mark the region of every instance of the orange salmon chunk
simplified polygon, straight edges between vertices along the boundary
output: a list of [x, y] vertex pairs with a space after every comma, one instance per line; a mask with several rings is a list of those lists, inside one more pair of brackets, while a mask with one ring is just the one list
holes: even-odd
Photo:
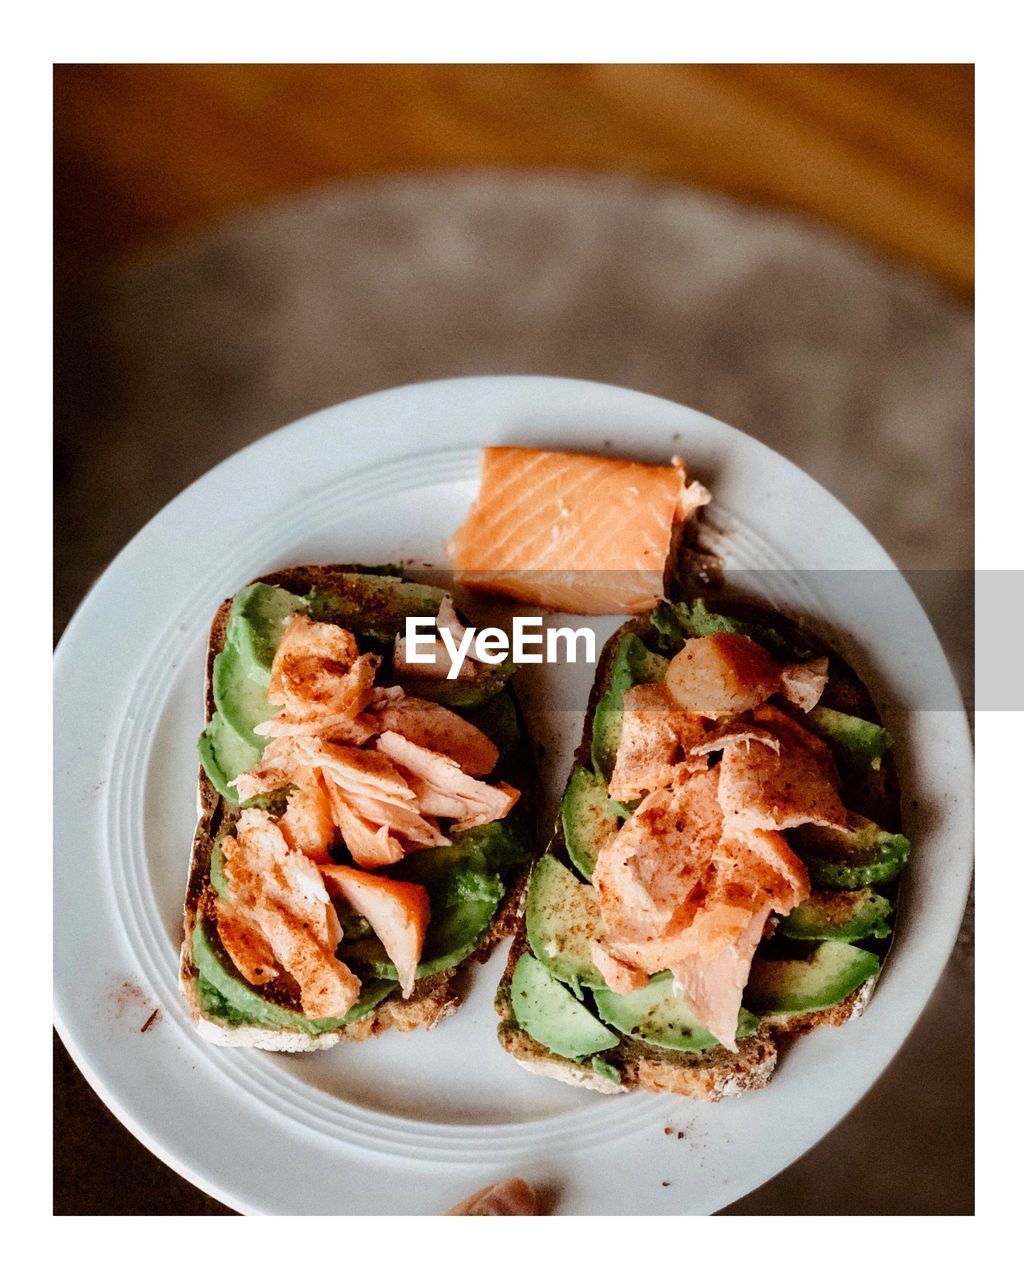
[[523, 448], [494, 447], [484, 449], [480, 492], [466, 520], [448, 545], [456, 577], [462, 584], [554, 610], [583, 614], [638, 613], [651, 609], [663, 595], [664, 578], [677, 528], [711, 498], [701, 485], [687, 482], [683, 465], [653, 466], [628, 461]]

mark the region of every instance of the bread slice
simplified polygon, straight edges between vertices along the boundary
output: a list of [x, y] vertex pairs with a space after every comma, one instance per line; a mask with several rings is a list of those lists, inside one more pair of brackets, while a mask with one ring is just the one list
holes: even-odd
[[[473, 953], [450, 969], [418, 981], [407, 1000], [396, 990], [363, 1018], [334, 1030], [311, 1035], [300, 1030], [239, 1024], [215, 1016], [200, 1005], [198, 975], [192, 951], [193, 929], [205, 898], [213, 892], [210, 886], [211, 853], [221, 827], [237, 818], [239, 810], [224, 800], [200, 767], [198, 778], [198, 819], [192, 846], [184, 909], [184, 935], [180, 957], [179, 984], [199, 1034], [216, 1044], [284, 1052], [300, 1052], [329, 1048], [340, 1040], [364, 1040], [390, 1029], [405, 1031], [431, 1028], [454, 1012], [461, 1002], [465, 971], [473, 964], [486, 962], [500, 940], [515, 930], [517, 906], [529, 875], [529, 865], [508, 872], [506, 891], [488, 930]], [[267, 573], [254, 580], [283, 588], [301, 595], [315, 588], [328, 592], [342, 590], [342, 573], [374, 572], [358, 565], [311, 565]], [[228, 620], [232, 603], [231, 597], [218, 608], [210, 629], [205, 676], [204, 711], [207, 722], [214, 715], [213, 662], [225, 645]], [[523, 743], [515, 782], [524, 793], [519, 803], [529, 806], [529, 796], [524, 787], [531, 775], [528, 744]]]
[[[787, 1043], [822, 1026], [838, 1027], [863, 1012], [878, 980], [873, 976], [841, 1002], [824, 1010], [762, 1018], [754, 1034], [740, 1039], [736, 1053], [719, 1046], [698, 1053], [666, 1049], [624, 1035], [617, 1046], [600, 1057], [618, 1073], [618, 1081], [583, 1062], [563, 1058], [532, 1038], [515, 1020], [511, 999], [511, 981], [518, 960], [529, 948], [525, 933], [525, 891], [517, 912], [517, 930], [496, 997], [499, 1043], [527, 1071], [606, 1094], [636, 1091], [667, 1092], [713, 1102], [767, 1086]], [[788, 619], [742, 600], [717, 598], [714, 609], [776, 631], [793, 644], [803, 644], [829, 656], [829, 681], [823, 700], [836, 709], [873, 721], [879, 716], [867, 688], [842, 658], [817, 635]], [[879, 768], [846, 795], [848, 805], [891, 830], [899, 830], [899, 787], [890, 752]], [[610, 681], [613, 662], [620, 638], [628, 632], [650, 639], [647, 617], [630, 619], [610, 637], [602, 651], [590, 697], [582, 736], [573, 764], [589, 767], [594, 712]], [[571, 866], [559, 817], [547, 851]]]

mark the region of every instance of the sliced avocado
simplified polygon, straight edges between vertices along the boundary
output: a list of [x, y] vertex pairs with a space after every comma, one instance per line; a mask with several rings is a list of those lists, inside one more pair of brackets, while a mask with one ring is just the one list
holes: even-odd
[[410, 616], [436, 617], [445, 594], [444, 589], [385, 575], [350, 572], [337, 575], [338, 588], [330, 591], [314, 589], [305, 600], [309, 615], [316, 620], [330, 622], [377, 641], [387, 642], [404, 631], [406, 618]]
[[[199, 973], [197, 982], [200, 1006], [205, 1014], [223, 1019], [235, 1025], [278, 1025], [277, 1021], [264, 1023], [258, 1022], [231, 1004], [203, 975]], [[397, 982], [372, 981], [363, 984], [359, 999], [340, 1023], [344, 1026], [357, 1021], [366, 1016], [397, 988]], [[337, 1029], [309, 1021], [309, 1026], [321, 1031]], [[307, 1026], [296, 1023], [294, 1029], [308, 1030]], [[281, 1011], [279, 1006], [270, 1006], [274, 1011]]]
[[611, 1080], [617, 1084], [621, 1083], [621, 1072], [618, 1067], [608, 1061], [598, 1054], [589, 1059], [587, 1065], [597, 1074]]
[[[270, 676], [273, 659], [290, 616], [296, 612], [305, 612], [307, 605], [306, 599], [278, 587], [263, 583], [255, 583], [239, 591], [234, 598], [227, 626], [226, 647], [234, 647], [254, 676], [262, 678], [264, 690]], [[252, 724], [261, 722], [253, 719]]]
[[223, 860], [222, 837], [218, 837], [211, 850], [209, 879], [211, 885], [218, 897], [225, 899], [230, 898], [230, 891], [223, 873]]
[[591, 942], [604, 936], [604, 931], [597, 891], [593, 886], [581, 883], [572, 872], [549, 853], [537, 862], [530, 879], [526, 902], [526, 930], [531, 949], [539, 961], [557, 978], [582, 995], [581, 986], [605, 987], [607, 983], [591, 961], [590, 950]]
[[892, 910], [890, 901], [869, 888], [850, 891], [817, 891], [777, 923], [777, 933], [786, 937], [802, 940], [838, 940], [852, 942], [871, 937], [880, 939], [888, 936], [891, 930], [887, 920]]
[[702, 598], [691, 602], [661, 602], [651, 614], [651, 624], [660, 635], [662, 647], [673, 653], [681, 649], [686, 640], [725, 632], [745, 635], [759, 643], [779, 659], [800, 660], [808, 656], [808, 651], [795, 647], [774, 628], [710, 611]]
[[[715, 1046], [720, 1043], [691, 1013], [682, 995], [674, 992], [674, 982], [671, 973], [654, 976], [645, 987], [626, 994], [617, 994], [607, 990], [595, 991], [595, 1002], [602, 1018], [612, 1026], [631, 1037], [666, 1048], [696, 1052]], [[745, 1009], [740, 1009], [736, 1037], [748, 1036], [756, 1030], [759, 1021]]]
[[808, 713], [808, 720], [828, 741], [841, 750], [854, 764], [864, 767], [878, 768], [882, 757], [892, 745], [892, 737], [883, 726], [833, 709], [817, 706]]
[[[461, 834], [452, 846], [415, 852], [402, 862], [395, 878], [423, 885], [430, 897], [431, 915], [416, 976], [422, 978], [450, 969], [474, 952], [493, 919], [505, 890], [501, 870], [528, 858], [528, 851], [507, 827], [496, 821]], [[397, 972], [376, 936], [343, 941], [339, 954], [346, 962], [382, 978], [396, 978]]]
[[220, 1008], [203, 1007], [236, 1023], [300, 1030], [313, 1035], [337, 1029], [366, 1015], [397, 987], [395, 982], [382, 982], [365, 984], [356, 1003], [343, 1018], [310, 1019], [298, 1012], [275, 1004], [262, 996], [239, 976], [235, 975], [217, 952], [208, 933], [212, 926], [199, 915], [192, 933], [193, 960], [204, 983], [218, 994]]
[[605, 781], [587, 769], [578, 766], [571, 776], [562, 801], [561, 812], [562, 831], [567, 851], [576, 868], [589, 880], [592, 875], [600, 847], [618, 830], [619, 818], [629, 815], [627, 809], [610, 798]]
[[200, 759], [208, 777], [222, 797], [237, 806], [238, 796], [230, 782], [241, 773], [254, 769], [261, 756], [266, 740], [254, 733], [254, 726], [271, 717], [277, 710], [266, 701], [265, 693], [274, 656], [289, 615], [305, 607], [304, 599], [267, 584], [257, 583], [241, 590], [234, 599], [228, 621], [225, 649], [214, 659], [212, 684], [216, 711], [199, 742]]
[[253, 674], [253, 670], [236, 647], [228, 645], [215, 659], [213, 666], [213, 693], [218, 712], [235, 733], [261, 754], [268, 740], [254, 732], [254, 726], [271, 718], [280, 709], [271, 705], [266, 698], [267, 683], [262, 677]]
[[628, 632], [620, 639], [612, 664], [608, 686], [595, 708], [592, 726], [591, 749], [593, 764], [599, 776], [609, 780], [613, 770], [622, 726], [623, 712], [623, 695], [626, 689], [635, 684], [660, 682], [663, 678], [668, 665], [666, 658], [649, 650], [634, 633]]
[[224, 719], [220, 713], [216, 712], [199, 739], [198, 747], [201, 762], [208, 777], [219, 793], [233, 805], [238, 805], [238, 794], [229, 783], [240, 774], [253, 770], [259, 761], [261, 752], [239, 735]]
[[778, 959], [755, 955], [744, 997], [744, 1002], [761, 1015], [770, 1015], [814, 1011], [829, 1008], [839, 1003], [879, 971], [879, 957], [846, 941], [823, 941], [806, 959]]
[[807, 826], [796, 828], [790, 833], [793, 850], [806, 862], [812, 883], [815, 887], [833, 889], [856, 889], [889, 882], [899, 874], [909, 857], [910, 843], [905, 836], [884, 831], [875, 823], [861, 817], [852, 831], [846, 832], [823, 827]]
[[512, 1011], [517, 1022], [532, 1038], [561, 1056], [572, 1059], [589, 1057], [616, 1046], [620, 1040], [606, 1027], [529, 953], [523, 953], [512, 975], [511, 990]]

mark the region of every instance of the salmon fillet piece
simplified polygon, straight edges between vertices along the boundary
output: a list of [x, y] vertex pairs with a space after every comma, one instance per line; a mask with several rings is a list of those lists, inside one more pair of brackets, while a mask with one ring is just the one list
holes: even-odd
[[[594, 876], [606, 937], [592, 947], [592, 959], [612, 990], [627, 993], [653, 973], [670, 970], [691, 1011], [724, 1046], [735, 1051], [738, 1016], [753, 957], [772, 912], [786, 915], [811, 893], [807, 869], [779, 832], [808, 823], [845, 828], [851, 822], [837, 790], [838, 776], [830, 749], [820, 738], [766, 699], [780, 693], [802, 710], [816, 705], [828, 676], [826, 659], [784, 666], [748, 637], [726, 633], [690, 640], [670, 663], [663, 685], [635, 686], [624, 694], [623, 726], [609, 792], [617, 799], [632, 799], [652, 788], [634, 812], [599, 851]], [[719, 751], [722, 761], [709, 768], [709, 756]], [[704, 770], [688, 773], [688, 764]]]
[[454, 712], [433, 702], [406, 694], [398, 686], [381, 691], [379, 696], [359, 719], [374, 735], [391, 730], [419, 746], [453, 759], [468, 775], [482, 777], [494, 769], [498, 760], [498, 750], [483, 732]]
[[340, 744], [298, 739], [296, 743], [306, 763], [318, 769], [329, 798], [334, 819], [353, 858], [360, 866], [375, 867], [399, 861], [409, 850], [449, 844], [434, 822], [425, 817], [414, 790], [383, 752], [370, 748], [355, 748]]
[[611, 839], [600, 848], [592, 880], [598, 891], [602, 915], [610, 939], [644, 941], [662, 935], [679, 915], [697, 910], [694, 897], [712, 860], [722, 832], [722, 816], [717, 797], [717, 775], [712, 771], [695, 774], [679, 785], [649, 794]]
[[537, 1198], [532, 1188], [520, 1178], [512, 1178], [500, 1183], [486, 1186], [460, 1202], [448, 1211], [448, 1216], [533, 1216], [539, 1213]]
[[764, 931], [765, 924], [773, 908], [770, 901], [746, 916], [742, 928], [722, 946], [713, 952], [704, 951], [684, 957], [673, 970], [673, 975], [683, 990], [686, 1002], [691, 1011], [728, 1050], [737, 1051], [736, 1033], [743, 992], [748, 979], [754, 953]]
[[290, 847], [298, 850], [315, 862], [328, 861], [334, 834], [334, 826], [329, 797], [323, 785], [319, 771], [309, 768], [298, 770], [294, 777], [286, 808], [278, 824]]
[[619, 994], [626, 994], [647, 985], [648, 975], [645, 970], [618, 957], [602, 944], [594, 940], [590, 948], [591, 961], [608, 984], [609, 989]]
[[234, 835], [223, 839], [223, 874], [231, 895], [223, 916], [226, 926], [220, 933], [222, 943], [243, 974], [257, 971], [271, 958], [298, 983], [303, 1012], [311, 1018], [343, 1017], [357, 1000], [361, 981], [333, 954], [342, 936], [338, 918], [316, 865], [302, 853], [290, 849], [281, 830], [265, 812], [249, 808], [240, 814]]
[[256, 731], [270, 737], [299, 733], [335, 736], [330, 730], [355, 718], [371, 699], [373, 682], [380, 658], [373, 654], [360, 654], [353, 633], [335, 624], [314, 622], [299, 612], [291, 616], [273, 660], [266, 701], [282, 709], [269, 721], [256, 727]]
[[720, 734], [723, 756], [717, 771], [719, 780], [718, 795], [723, 814], [725, 834], [742, 840], [753, 831], [777, 831], [807, 824], [849, 829], [849, 814], [837, 791], [838, 780], [832, 756], [826, 744], [776, 708], [766, 706], [755, 711], [754, 718], [762, 732], [756, 740], [740, 729], [734, 738]]
[[631, 685], [623, 694], [623, 722], [612, 775], [609, 784], [609, 794], [615, 800], [626, 801], [640, 798], [643, 794], [665, 788], [695, 763], [687, 760], [687, 752], [701, 741], [705, 733], [705, 723], [702, 717], [690, 714], [676, 703], [663, 683]]
[[216, 908], [216, 922], [218, 935], [226, 952], [244, 978], [254, 986], [265, 985], [280, 974], [273, 951], [263, 934], [229, 901], [219, 899]]
[[[405, 635], [396, 636], [392, 649], [392, 669], [397, 676], [408, 675], [423, 677], [446, 678], [452, 666], [452, 659], [448, 649], [438, 634], [432, 639], [421, 637], [420, 648], [427, 656], [415, 661], [409, 658]], [[452, 644], [460, 648], [466, 635], [466, 629], [459, 620], [450, 594], [446, 594], [442, 599], [436, 618], [436, 627], [439, 634], [442, 628], [447, 631]], [[473, 680], [486, 665], [477, 656], [475, 639], [470, 645], [461, 667], [460, 678]]]
[[448, 544], [457, 582], [559, 611], [585, 614], [640, 613], [654, 607], [663, 595], [664, 578], [676, 527], [690, 519], [711, 495], [697, 482], [688, 483], [682, 462], [656, 467], [628, 461], [525, 448], [495, 447], [484, 449], [480, 491], [467, 519]]
[[[612, 990], [625, 993], [642, 984], [648, 975], [670, 969], [692, 1011], [722, 1044], [734, 1049], [738, 1015], [752, 957], [771, 911], [786, 914], [810, 893], [806, 869], [777, 832], [750, 829], [739, 838], [728, 837], [719, 800], [721, 765], [651, 794], [600, 851], [594, 876], [607, 937], [592, 949], [592, 959]], [[735, 749], [745, 751], [750, 739], [740, 736]]]
[[458, 832], [501, 819], [506, 816], [519, 797], [519, 791], [507, 784], [492, 785], [466, 775], [454, 760], [418, 745], [390, 729], [381, 734], [377, 741], [378, 751], [393, 760], [410, 778], [421, 814], [455, 819], [451, 831]]
[[827, 680], [827, 657], [788, 666], [775, 661], [763, 646], [743, 635], [724, 632], [689, 640], [673, 658], [665, 675], [665, 684], [678, 706], [691, 713], [717, 720], [752, 710], [779, 692], [803, 710], [811, 710], [823, 693]]
[[744, 990], [748, 980], [752, 958], [772, 911], [784, 916], [809, 895], [810, 887], [806, 869], [777, 832], [753, 831], [741, 841], [723, 840], [715, 852], [713, 878], [703, 907], [686, 934], [696, 945], [668, 966], [682, 988], [690, 1010], [725, 1047], [736, 1050], [735, 1034]]
[[426, 929], [430, 919], [430, 905], [427, 891], [420, 885], [391, 879], [343, 866], [331, 866], [321, 869], [326, 886], [343, 897], [357, 912], [368, 920], [398, 972], [403, 998], [410, 998], [416, 980], [416, 971], [422, 952]]

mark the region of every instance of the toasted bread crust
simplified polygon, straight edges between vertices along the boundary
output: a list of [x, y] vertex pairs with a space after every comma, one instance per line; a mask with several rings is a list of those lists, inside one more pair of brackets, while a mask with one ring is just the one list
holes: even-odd
[[[863, 1013], [878, 980], [871, 978], [839, 1004], [823, 1010], [762, 1019], [755, 1034], [740, 1040], [736, 1054], [720, 1047], [693, 1053], [663, 1049], [629, 1037], [601, 1056], [619, 1071], [619, 1084], [586, 1065], [562, 1058], [535, 1040], [514, 1021], [511, 1004], [511, 979], [517, 962], [526, 949], [525, 920], [521, 917], [494, 1004], [501, 1020], [497, 1032], [499, 1042], [526, 1070], [604, 1093], [620, 1093], [634, 1091], [667, 1092], [714, 1102], [768, 1085], [781, 1052], [789, 1042], [822, 1026], [838, 1027]], [[878, 713], [867, 689], [842, 657], [815, 635], [814, 644], [829, 656], [830, 675], [827, 690], [831, 705], [866, 719], [878, 719]], [[595, 707], [609, 685], [614, 655], [621, 636], [631, 631], [643, 638], [647, 626], [643, 618], [630, 619], [610, 637], [602, 651], [588, 705], [582, 737], [572, 765], [589, 767]], [[870, 780], [870, 789], [847, 798], [850, 805], [884, 825], [899, 821], [899, 782], [890, 756]], [[794, 638], [810, 634], [788, 620], [755, 607], [730, 601], [720, 604], [723, 610], [788, 630]], [[567, 858], [560, 816], [548, 851], [566, 862]]]
[[[179, 986], [200, 1034], [216, 1044], [284, 1052], [303, 1052], [328, 1048], [342, 1040], [363, 1041], [390, 1029], [405, 1031], [431, 1028], [455, 1012], [462, 999], [463, 976], [472, 964], [486, 962], [499, 942], [515, 930], [517, 908], [529, 876], [529, 865], [509, 877], [507, 890], [489, 929], [474, 952], [451, 969], [417, 982], [408, 1000], [396, 990], [365, 1017], [349, 1025], [314, 1036], [296, 1030], [234, 1024], [211, 1016], [200, 1007], [197, 982], [198, 975], [192, 952], [192, 934], [203, 895], [209, 883], [211, 852], [222, 823], [237, 813], [216, 790], [200, 766], [198, 777], [198, 820], [193, 839], [184, 907], [184, 936], [180, 956]], [[354, 565], [320, 565], [296, 567], [262, 575], [257, 580], [302, 594], [315, 587], [328, 592], [337, 584], [337, 575], [362, 569]], [[212, 619], [208, 643], [203, 707], [206, 722], [216, 710], [213, 695], [213, 663], [224, 646], [232, 599], [223, 602]]]

